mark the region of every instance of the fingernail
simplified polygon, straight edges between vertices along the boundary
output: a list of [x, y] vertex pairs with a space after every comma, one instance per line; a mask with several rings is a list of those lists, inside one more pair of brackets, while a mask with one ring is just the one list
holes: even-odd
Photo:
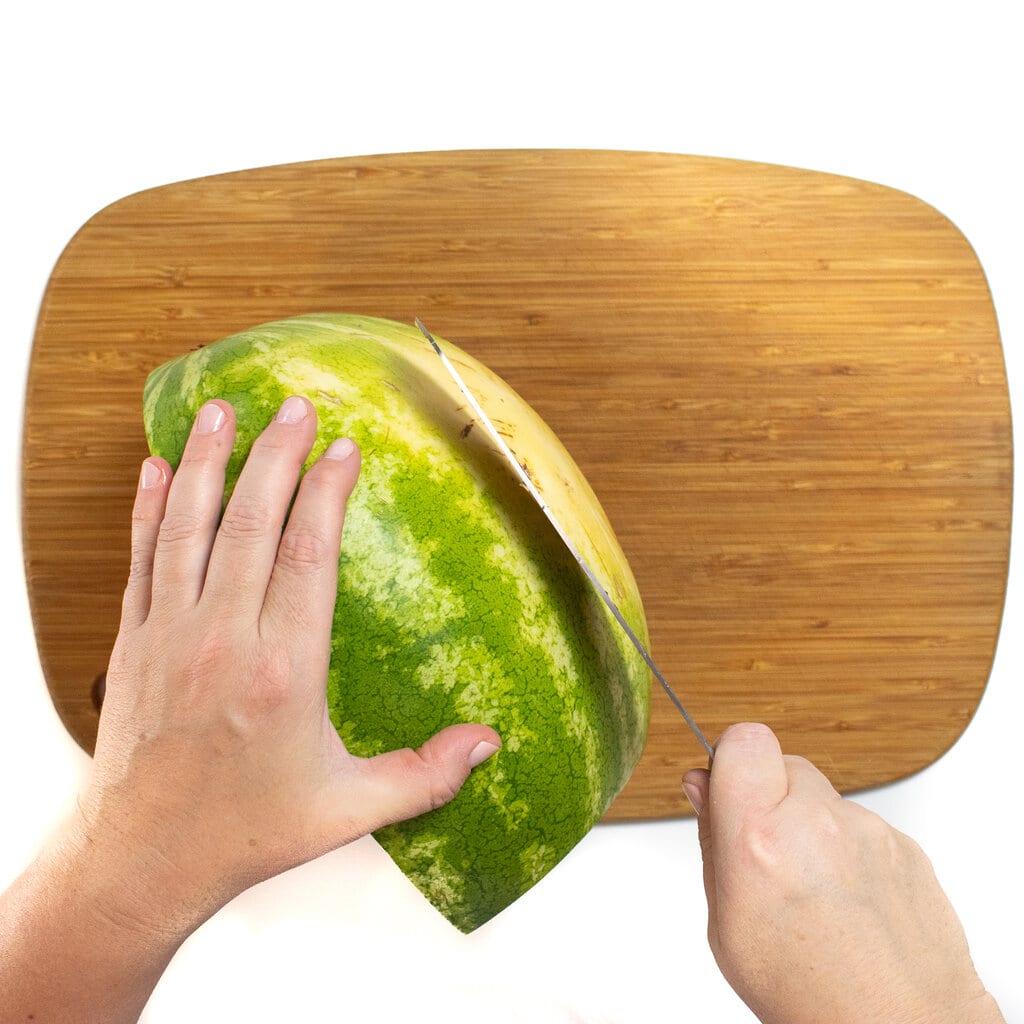
[[322, 457], [341, 461], [346, 459], [352, 455], [356, 448], [355, 444], [351, 439], [345, 438], [340, 438], [333, 441], [325, 451]]
[[699, 816], [703, 810], [704, 804], [701, 791], [694, 783], [684, 782], [683, 787], [684, 791], [696, 814]]
[[494, 754], [501, 747], [488, 741], [482, 741], [473, 748], [469, 755], [468, 762], [470, 769], [475, 768]]
[[298, 396], [291, 396], [283, 402], [275, 418], [277, 422], [292, 424], [300, 422], [305, 418], [308, 412], [308, 408], [304, 399]]
[[160, 485], [163, 480], [163, 473], [159, 466], [147, 460], [143, 462], [140, 475], [140, 485], [141, 489], [151, 489]]
[[205, 434], [213, 433], [221, 428], [226, 420], [226, 415], [221, 407], [210, 401], [204, 405], [199, 413], [196, 425], [196, 433]]

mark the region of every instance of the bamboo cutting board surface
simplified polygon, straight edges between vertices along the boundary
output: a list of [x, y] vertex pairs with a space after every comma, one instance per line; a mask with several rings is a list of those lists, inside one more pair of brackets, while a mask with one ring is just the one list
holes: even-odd
[[[1012, 472], [1009, 400], [995, 314], [981, 267], [963, 235], [934, 209], [903, 192], [831, 175], [729, 160], [625, 152], [480, 150], [341, 159], [252, 170], [170, 185], [127, 197], [98, 213], [73, 237], [52, 273], [39, 318], [27, 390], [23, 460], [23, 531], [27, 580], [42, 666], [60, 716], [76, 740], [91, 751], [99, 718], [93, 693], [115, 637], [128, 562], [131, 505], [140, 461], [146, 456], [140, 394], [148, 370], [176, 355], [253, 324], [312, 311], [357, 312], [426, 325], [487, 363], [535, 407], [582, 466], [616, 529], [647, 607], [654, 657], [710, 738], [737, 720], [764, 720], [780, 734], [785, 750], [810, 757], [843, 792], [898, 779], [935, 761], [964, 731], [982, 695], [992, 663], [1007, 580]], [[685, 815], [680, 775], [706, 758], [659, 687], [654, 689], [649, 747], [609, 819]]]

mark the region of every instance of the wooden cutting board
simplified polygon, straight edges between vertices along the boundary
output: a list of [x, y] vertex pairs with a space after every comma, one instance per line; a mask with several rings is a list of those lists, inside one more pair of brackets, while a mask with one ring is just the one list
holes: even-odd
[[[736, 720], [764, 720], [779, 732], [786, 750], [813, 758], [843, 792], [898, 779], [935, 761], [967, 727], [990, 674], [1007, 577], [1012, 474], [1009, 399], [995, 316], [983, 272], [968, 242], [945, 217], [910, 195], [861, 181], [756, 163], [645, 153], [569, 151], [480, 151], [339, 159], [245, 171], [175, 184], [126, 197], [98, 213], [73, 237], [54, 270], [41, 309], [27, 388], [23, 468], [23, 530], [27, 579], [42, 666], [59, 713], [75, 739], [91, 750], [99, 716], [91, 693], [114, 640], [128, 562], [130, 510], [144, 444], [139, 397], [148, 370], [178, 354], [255, 323], [312, 311], [359, 312], [409, 322], [416, 316], [499, 372], [547, 420], [583, 468], [616, 528], [647, 605], [654, 656], [710, 738]], [[687, 814], [679, 778], [706, 758], [662, 692], [655, 689], [647, 753], [608, 818], [649, 818]]]

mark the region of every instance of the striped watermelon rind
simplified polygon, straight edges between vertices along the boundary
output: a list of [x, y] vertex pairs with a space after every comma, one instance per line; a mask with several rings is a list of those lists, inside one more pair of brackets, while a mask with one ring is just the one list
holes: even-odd
[[[305, 394], [317, 408], [320, 430], [307, 467], [335, 437], [351, 436], [363, 450], [363, 470], [347, 511], [326, 694], [332, 720], [349, 750], [362, 757], [423, 742], [442, 727], [459, 722], [484, 722], [501, 734], [503, 749], [474, 771], [454, 801], [421, 817], [382, 828], [375, 836], [403, 872], [452, 923], [467, 933], [489, 920], [534, 885], [589, 831], [630, 777], [644, 746], [648, 720], [649, 672], [550, 525], [481, 428], [477, 430], [437, 356], [414, 327], [375, 318], [338, 314], [316, 314], [259, 325], [172, 360], [150, 373], [143, 395], [144, 423], [151, 451], [177, 466], [196, 413], [209, 398], [224, 398], [237, 410], [237, 440], [228, 468], [225, 502], [254, 439], [290, 394]], [[647, 642], [646, 623], [633, 575], [593, 491], [554, 434], [512, 389], [472, 357], [438, 338], [582, 554], [597, 572], [637, 635]]]

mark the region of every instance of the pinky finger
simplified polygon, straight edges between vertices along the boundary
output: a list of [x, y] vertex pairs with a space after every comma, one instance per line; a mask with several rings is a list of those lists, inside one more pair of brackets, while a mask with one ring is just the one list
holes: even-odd
[[121, 627], [130, 629], [141, 625], [148, 616], [151, 602], [154, 555], [158, 536], [165, 509], [172, 472], [168, 463], [164, 459], [154, 457], [145, 460], [142, 464], [132, 517], [131, 560], [129, 576], [122, 603]]

